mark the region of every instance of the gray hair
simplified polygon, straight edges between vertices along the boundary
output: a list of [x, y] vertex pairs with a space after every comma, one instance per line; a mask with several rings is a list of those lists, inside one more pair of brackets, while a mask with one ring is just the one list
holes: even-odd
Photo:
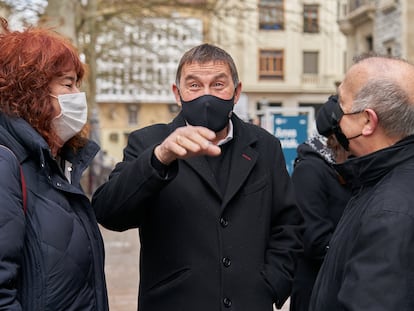
[[409, 95], [399, 86], [397, 82], [386, 78], [379, 79], [374, 79], [367, 82], [356, 95], [352, 111], [354, 112], [363, 110], [369, 108], [375, 111], [378, 117], [380, 126], [383, 128], [385, 133], [392, 137], [405, 137], [414, 134], [414, 103], [410, 101]]
[[204, 43], [189, 50], [183, 55], [179, 63], [176, 74], [176, 85], [179, 87], [180, 80], [183, 66], [187, 64], [196, 63], [204, 64], [208, 62], [221, 62], [227, 64], [229, 67], [233, 82], [235, 87], [237, 87], [239, 80], [237, 69], [233, 59], [227, 52], [220, 48], [216, 46], [210, 44]]

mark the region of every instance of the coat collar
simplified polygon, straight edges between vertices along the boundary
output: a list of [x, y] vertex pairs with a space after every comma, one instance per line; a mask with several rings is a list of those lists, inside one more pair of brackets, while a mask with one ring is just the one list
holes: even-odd
[[355, 188], [365, 185], [377, 182], [381, 178], [396, 167], [408, 161], [414, 161], [414, 135], [405, 138], [393, 145], [364, 156], [351, 158], [341, 164], [334, 165], [335, 168], [341, 176]]
[[[20, 163], [22, 163], [29, 157], [37, 159], [40, 164], [52, 161], [54, 161], [48, 145], [41, 135], [36, 131], [23, 119], [10, 117], [0, 113], [0, 144], [3, 144], [7, 146], [14, 152]], [[81, 174], [87, 167], [93, 159], [99, 150], [99, 146], [94, 142], [88, 140], [85, 146], [76, 153], [69, 149], [64, 147], [62, 150], [62, 157], [77, 166], [80, 178]]]

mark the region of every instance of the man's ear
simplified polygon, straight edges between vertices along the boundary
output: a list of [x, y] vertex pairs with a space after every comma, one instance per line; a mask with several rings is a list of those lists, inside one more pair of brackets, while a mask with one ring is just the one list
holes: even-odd
[[181, 101], [180, 96], [179, 89], [175, 83], [172, 86], [172, 90], [174, 94], [176, 102], [179, 107], [181, 107]]
[[378, 117], [375, 111], [371, 109], [366, 109], [365, 112], [365, 118], [366, 116], [365, 124], [362, 130], [362, 134], [365, 135], [369, 135], [373, 134], [376, 129], [378, 125]]
[[238, 104], [237, 103], [241, 95], [242, 88], [242, 84], [240, 81], [235, 89], [234, 102], [234, 104]]

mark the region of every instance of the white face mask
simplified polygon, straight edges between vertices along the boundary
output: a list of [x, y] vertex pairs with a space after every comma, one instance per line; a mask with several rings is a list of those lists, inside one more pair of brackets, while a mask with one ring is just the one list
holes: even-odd
[[64, 143], [74, 136], [79, 133], [86, 123], [87, 119], [87, 104], [85, 92], [79, 92], [81, 93], [76, 93], [60, 95], [57, 96], [51, 95], [52, 97], [57, 98], [61, 109], [61, 113], [53, 119], [52, 123], [56, 132], [59, 137]]

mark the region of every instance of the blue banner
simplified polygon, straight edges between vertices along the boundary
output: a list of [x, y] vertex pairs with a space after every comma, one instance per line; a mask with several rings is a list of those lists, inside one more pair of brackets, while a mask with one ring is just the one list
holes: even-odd
[[285, 116], [277, 114], [273, 114], [273, 133], [281, 142], [286, 162], [287, 169], [290, 175], [293, 171], [293, 166], [297, 153], [296, 149], [299, 144], [307, 140], [308, 136], [308, 115], [289, 116]]

